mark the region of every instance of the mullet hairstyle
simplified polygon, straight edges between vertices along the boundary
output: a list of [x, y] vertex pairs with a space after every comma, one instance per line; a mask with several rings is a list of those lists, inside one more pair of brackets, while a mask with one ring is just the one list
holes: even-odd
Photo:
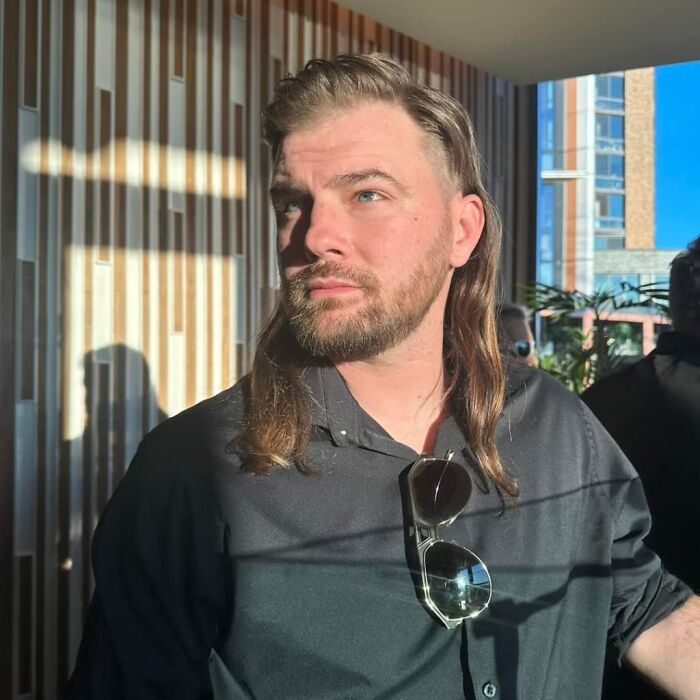
[[[276, 88], [273, 101], [263, 113], [264, 136], [271, 150], [273, 167], [278, 163], [286, 136], [340, 110], [378, 101], [401, 106], [427, 135], [429, 144], [437, 145], [451, 177], [451, 184], [464, 195], [475, 194], [483, 201], [486, 222], [481, 238], [467, 263], [453, 272], [445, 316], [445, 360], [447, 376], [446, 398], [467, 435], [472, 452], [483, 474], [512, 498], [518, 497], [518, 487], [502, 465], [494, 440], [495, 428], [505, 400], [505, 375], [498, 345], [495, 298], [502, 226], [496, 210], [483, 185], [480, 172], [481, 160], [470, 119], [464, 108], [452, 97], [417, 82], [403, 67], [381, 54], [340, 56], [332, 60], [312, 59], [298, 75], [285, 77]], [[312, 429], [309, 391], [303, 381], [305, 369], [318, 361], [302, 351], [291, 330], [282, 304], [278, 302], [271, 318], [261, 331], [250, 377], [248, 411], [242, 430], [235, 442], [236, 449], [244, 455], [244, 470], [259, 474], [294, 463], [305, 474], [314, 472], [306, 456]]]

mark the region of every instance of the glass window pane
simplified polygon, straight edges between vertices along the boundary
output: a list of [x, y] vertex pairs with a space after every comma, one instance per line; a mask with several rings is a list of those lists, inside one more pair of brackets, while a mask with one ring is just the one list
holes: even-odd
[[607, 337], [613, 339], [620, 354], [628, 356], [636, 356], [642, 354], [642, 343], [643, 329], [641, 323], [618, 322], [607, 321], [604, 325]]
[[596, 148], [606, 151], [619, 151], [623, 150], [624, 138], [624, 117], [618, 115], [602, 114], [598, 113], [596, 116]]
[[595, 219], [595, 227], [597, 230], [616, 231], [624, 229], [624, 220], [618, 217], [604, 216], [600, 216]]
[[596, 75], [596, 92], [599, 97], [606, 97], [609, 95], [608, 82], [608, 77], [605, 75]]
[[596, 250], [603, 250], [624, 249], [624, 236], [616, 236], [596, 235], [594, 241]]
[[615, 75], [605, 74], [596, 76], [595, 84], [596, 88], [596, 106], [600, 109], [618, 111], [624, 109], [624, 77], [621, 75]]
[[607, 125], [608, 127], [607, 116], [609, 115], [596, 114], [596, 137], [607, 137]]
[[620, 139], [624, 138], [624, 119], [622, 116], [610, 115], [608, 117], [610, 121], [610, 134], [612, 138], [616, 139]]
[[624, 199], [623, 195], [612, 194], [608, 194], [608, 211], [610, 216], [617, 217], [624, 217]]
[[624, 78], [621, 76], [608, 76], [608, 95], [615, 98], [622, 99], [624, 96]]
[[620, 177], [624, 175], [624, 157], [617, 155], [611, 155], [607, 156], [609, 163], [609, 170], [610, 174]]

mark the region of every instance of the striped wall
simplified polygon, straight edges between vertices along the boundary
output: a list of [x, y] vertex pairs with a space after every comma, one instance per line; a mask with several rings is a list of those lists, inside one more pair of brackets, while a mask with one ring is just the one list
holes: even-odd
[[248, 369], [254, 336], [275, 295], [274, 228], [265, 193], [270, 168], [260, 140], [259, 114], [277, 80], [312, 57], [378, 49], [399, 58], [419, 78], [456, 96], [471, 110], [488, 167], [490, 187], [511, 234], [503, 264], [505, 284], [511, 288], [526, 257], [513, 255], [517, 218], [526, 218], [529, 201], [522, 174], [523, 135], [528, 129], [525, 92], [326, 0], [5, 0], [0, 13], [1, 167], [0, 194], [0, 636], [0, 698], [53, 698], [74, 661], [90, 587], [89, 541], [99, 513], [127, 466], [141, 436], [158, 421], [231, 384]]

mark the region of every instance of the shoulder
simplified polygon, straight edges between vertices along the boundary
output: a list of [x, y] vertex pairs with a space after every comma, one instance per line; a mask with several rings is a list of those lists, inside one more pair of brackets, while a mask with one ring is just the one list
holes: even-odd
[[[508, 367], [506, 400], [497, 431], [500, 444], [522, 455], [537, 456], [536, 461], [549, 463], [554, 458], [569, 465], [580, 464], [591, 450], [592, 432], [589, 414], [577, 396], [549, 374], [541, 370], [528, 367]], [[525, 460], [521, 457], [523, 463], [532, 459]]]
[[118, 505], [127, 508], [136, 503], [163, 505], [183, 493], [191, 492], [207, 498], [219, 473], [240, 470], [241, 462], [239, 456], [229, 447], [240, 429], [245, 413], [248, 380], [244, 378], [234, 386], [185, 410], [161, 423], [143, 438], [110, 504], [113, 509]]
[[596, 484], [606, 490], [605, 484], [614, 481], [628, 482], [636, 477], [634, 470], [608, 433], [581, 399], [546, 372], [526, 367], [518, 367], [508, 371], [508, 393], [502, 418], [498, 429], [499, 449], [517, 465], [519, 472], [527, 472], [533, 482], [556, 482], [559, 487], [574, 489], [586, 484]]
[[549, 374], [542, 370], [530, 367], [520, 363], [512, 362], [506, 366], [506, 391], [505, 408], [512, 410], [521, 409], [528, 412], [539, 413], [547, 406], [559, 411], [580, 413], [580, 402], [577, 396]]
[[231, 442], [239, 432], [245, 417], [249, 382], [247, 375], [233, 386], [184, 410], [178, 414], [162, 422], [144, 437], [139, 447], [139, 452], [151, 455], [163, 454], [172, 457], [182, 457], [207, 454]]
[[647, 439], [649, 431], [653, 431], [656, 423], [663, 418], [659, 392], [659, 385], [655, 368], [655, 357], [653, 353], [626, 368], [596, 382], [582, 394], [581, 399], [617, 440], [627, 445], [634, 442], [637, 436]]
[[549, 374], [541, 370], [528, 367], [521, 367], [509, 372], [508, 377], [504, 416], [507, 420], [510, 434], [524, 433], [529, 441], [544, 438], [551, 442], [566, 442], [572, 445], [580, 445], [581, 449], [593, 440], [597, 422], [578, 396]]
[[162, 587], [165, 597], [179, 594], [183, 580], [193, 587], [193, 596], [214, 594], [211, 590], [218, 589], [222, 570], [220, 556], [224, 551], [227, 524], [224, 515], [224, 505], [219, 486], [224, 474], [240, 472], [240, 458], [227, 448], [244, 415], [245, 399], [245, 382], [197, 404], [160, 424], [143, 438], [125, 474], [105, 508], [95, 532], [92, 550], [96, 584], [102, 595], [119, 595], [124, 580], [129, 579], [142, 597], [144, 575], [154, 587]]

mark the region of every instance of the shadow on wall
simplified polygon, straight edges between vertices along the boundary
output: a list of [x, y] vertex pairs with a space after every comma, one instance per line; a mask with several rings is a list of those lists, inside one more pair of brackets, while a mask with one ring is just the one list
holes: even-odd
[[[160, 407], [147, 362], [141, 353], [122, 344], [115, 344], [85, 353], [83, 360], [85, 403], [85, 426], [81, 435], [62, 443], [58, 487], [59, 526], [58, 541], [59, 578], [58, 585], [58, 678], [65, 679], [72, 668], [94, 584], [92, 575], [90, 550], [93, 533], [102, 512], [122, 477], [140, 439], [168, 416]], [[125, 368], [125, 375], [115, 372], [116, 367]], [[125, 379], [126, 389], [116, 384]]]

